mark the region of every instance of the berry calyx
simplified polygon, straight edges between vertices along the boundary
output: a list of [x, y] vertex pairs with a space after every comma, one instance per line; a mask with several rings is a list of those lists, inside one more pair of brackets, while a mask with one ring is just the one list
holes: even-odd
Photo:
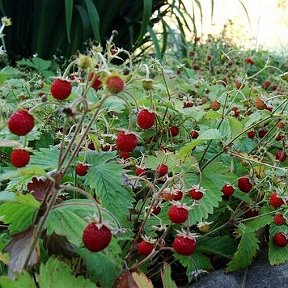
[[151, 243], [147, 241], [143, 240], [137, 244], [137, 250], [138, 254], [146, 257], [147, 256], [152, 252], [154, 247], [152, 243]]
[[280, 197], [279, 196], [277, 192], [273, 192], [270, 197], [269, 202], [272, 207], [277, 208], [283, 205], [284, 204], [284, 200]]
[[112, 234], [111, 231], [106, 225], [102, 224], [97, 224], [93, 222], [94, 223], [89, 223], [86, 227], [83, 232], [82, 239], [84, 244], [87, 249], [93, 252], [97, 252], [102, 250], [106, 248], [109, 244], [112, 238]]
[[192, 255], [196, 249], [197, 245], [196, 244], [196, 239], [192, 237], [184, 235], [177, 235], [174, 240], [173, 243], [173, 247], [176, 253], [177, 252], [179, 254], [189, 256], [187, 255]]
[[235, 189], [232, 185], [228, 184], [225, 184], [222, 188], [221, 190], [224, 196], [228, 197], [232, 195], [234, 193]]
[[137, 138], [135, 134], [131, 132], [123, 131], [122, 131], [118, 133], [116, 140], [116, 146], [118, 150], [125, 152], [130, 152], [134, 150], [136, 148], [137, 144]]
[[124, 90], [125, 84], [122, 78], [118, 76], [109, 76], [106, 82], [106, 87], [108, 91], [112, 94], [116, 94], [119, 93]]
[[27, 110], [23, 109], [24, 110], [19, 110], [13, 113], [10, 117], [8, 121], [8, 128], [10, 132], [18, 136], [24, 136], [26, 135], [33, 129], [34, 125], [34, 118]]
[[188, 218], [188, 211], [185, 207], [178, 205], [175, 205], [171, 206], [168, 212], [168, 216], [171, 222], [178, 224], [181, 224], [185, 222]]
[[11, 164], [15, 167], [19, 168], [24, 167], [29, 163], [30, 159], [30, 155], [28, 151], [24, 149], [14, 149], [11, 154], [10, 156]]
[[168, 172], [168, 166], [164, 164], [160, 164], [156, 169], [156, 171], [159, 177], [165, 176]]
[[51, 85], [51, 89], [50, 90], [53, 97], [58, 100], [63, 100], [67, 99], [70, 95], [72, 90], [72, 87], [71, 82], [68, 81], [63, 79], [58, 78], [54, 80]]
[[88, 173], [89, 167], [90, 166], [84, 163], [78, 163], [75, 168], [75, 170], [76, 174], [80, 176], [84, 176]]
[[249, 177], [245, 176], [238, 178], [238, 188], [243, 192], [248, 193], [252, 190], [253, 186], [253, 184], [251, 182]]
[[283, 215], [284, 214], [278, 213], [276, 214], [275, 214], [273, 219], [274, 223], [278, 226], [282, 226], [281, 225], [285, 224], [286, 221]]
[[273, 237], [273, 242], [276, 246], [281, 247], [285, 247], [288, 243], [288, 241], [286, 235], [282, 232], [277, 232]]
[[156, 117], [154, 112], [147, 109], [143, 109], [138, 113], [137, 118], [137, 124], [138, 124], [140, 128], [144, 129], [148, 129], [152, 127], [155, 123]]

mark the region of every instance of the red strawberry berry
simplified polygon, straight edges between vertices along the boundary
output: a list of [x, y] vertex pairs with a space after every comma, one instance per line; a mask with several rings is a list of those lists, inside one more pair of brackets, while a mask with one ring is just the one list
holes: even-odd
[[270, 197], [269, 202], [272, 207], [277, 208], [283, 205], [284, 204], [284, 200], [280, 197], [279, 196], [277, 192], [273, 192]]
[[118, 76], [109, 76], [106, 82], [106, 87], [109, 92], [113, 94], [116, 94], [124, 90], [125, 84], [123, 80]]
[[191, 138], [194, 139], [198, 138], [199, 134], [198, 131], [194, 130], [193, 129], [190, 133]]
[[[99, 76], [97, 77], [96, 77], [92, 85], [93, 89], [96, 91], [100, 89], [101, 87], [102, 89], [102, 82]], [[94, 73], [92, 72], [89, 74], [88, 81], [91, 81], [93, 79], [94, 75]]]
[[183, 196], [183, 192], [180, 190], [175, 190], [177, 191], [173, 191], [172, 196], [172, 200], [177, 201], [181, 200]]
[[18, 136], [23, 136], [27, 134], [33, 129], [34, 125], [34, 117], [26, 110], [18, 110], [11, 115], [8, 121], [8, 129], [14, 134]]
[[255, 107], [259, 110], [263, 110], [267, 108], [267, 106], [263, 99], [259, 98], [258, 97], [255, 101]]
[[169, 129], [169, 134], [171, 137], [175, 137], [176, 136], [179, 134], [179, 128], [176, 126], [171, 126]]
[[173, 243], [173, 247], [176, 253], [177, 252], [179, 254], [189, 256], [187, 255], [192, 255], [196, 249], [196, 247], [197, 247], [195, 238], [194, 238], [187, 236], [181, 235], [177, 235], [174, 240]]
[[269, 80], [266, 80], [263, 84], [263, 86], [262, 84], [263, 89], [268, 89], [270, 87], [271, 83]]
[[172, 222], [177, 224], [181, 224], [185, 222], [188, 218], [188, 211], [185, 207], [177, 205], [172, 205], [168, 212], [168, 216], [171, 221]]
[[259, 215], [259, 211], [256, 209], [249, 207], [249, 209], [245, 212], [245, 216], [248, 218], [250, 218], [255, 217]]
[[83, 232], [82, 239], [84, 244], [87, 249], [93, 252], [97, 252], [102, 250], [106, 248], [109, 244], [111, 240], [112, 236], [111, 230], [106, 226], [103, 224], [89, 223], [86, 227]]
[[268, 132], [266, 129], [262, 129], [258, 131], [258, 134], [260, 138], [264, 138], [265, 136]]
[[152, 127], [155, 123], [156, 117], [154, 112], [147, 109], [144, 109], [140, 111], [137, 116], [137, 124], [138, 124], [140, 128], [144, 129], [148, 129]]
[[137, 250], [138, 254], [146, 257], [147, 256], [152, 252], [154, 247], [153, 244], [144, 240], [143, 240], [137, 244]]
[[156, 169], [156, 171], [159, 177], [161, 177], [167, 174], [168, 172], [168, 166], [164, 164], [160, 164]]
[[218, 111], [220, 109], [221, 105], [218, 101], [213, 101], [212, 103], [211, 101], [210, 108], [214, 111]]
[[183, 108], [188, 108], [193, 107], [193, 103], [189, 101], [185, 101], [183, 104]]
[[285, 247], [288, 243], [288, 241], [286, 235], [282, 232], [277, 232], [273, 237], [273, 242], [276, 246], [281, 247]]
[[250, 178], [246, 176], [245, 176], [238, 178], [238, 188], [242, 191], [246, 193], [250, 192], [252, 190], [253, 186], [254, 185], [250, 182]]
[[136, 166], [135, 171], [135, 175], [138, 176], [142, 175], [142, 177], [145, 173], [145, 169], [140, 167], [141, 166]]
[[116, 146], [118, 150], [125, 152], [129, 152], [133, 151], [136, 148], [137, 144], [137, 138], [135, 134], [131, 132], [122, 131], [118, 133], [116, 140]]
[[24, 167], [29, 163], [30, 159], [30, 155], [28, 151], [24, 149], [14, 149], [11, 154], [10, 157], [11, 162], [13, 166], [19, 168]]
[[224, 196], [228, 197], [232, 195], [233, 194], [235, 190], [233, 186], [229, 184], [225, 184], [222, 188], [221, 190]]
[[153, 214], [158, 215], [160, 213], [161, 209], [162, 208], [158, 205], [157, 205], [153, 207], [152, 210]]
[[130, 152], [123, 151], [119, 151], [119, 157], [125, 160], [129, 158], [130, 156]]
[[247, 134], [248, 138], [253, 139], [254, 138], [256, 134], [255, 131], [251, 130], [252, 131], [248, 131]]
[[255, 64], [254, 60], [250, 58], [246, 58], [245, 60], [245, 64], [246, 63], [250, 65], [254, 65]]
[[286, 160], [287, 156], [286, 152], [282, 150], [278, 150], [276, 153], [275, 157], [276, 159], [277, 160], [281, 162], [284, 162]]
[[89, 167], [87, 164], [83, 163], [78, 163], [75, 168], [75, 170], [76, 174], [80, 176], [84, 176], [88, 173]]
[[71, 82], [67, 81], [68, 80], [60, 79], [58, 78], [53, 81], [51, 85], [51, 93], [54, 98], [58, 100], [64, 100], [68, 98], [71, 93], [72, 89], [72, 87]]
[[281, 213], [276, 213], [278, 214], [275, 214], [273, 219], [274, 223], [278, 226], [280, 226], [284, 224], [285, 224], [286, 221], [284, 217]]
[[201, 189], [195, 188], [193, 188], [188, 192], [190, 197], [194, 200], [200, 200], [203, 196], [204, 195], [203, 191], [199, 190]]

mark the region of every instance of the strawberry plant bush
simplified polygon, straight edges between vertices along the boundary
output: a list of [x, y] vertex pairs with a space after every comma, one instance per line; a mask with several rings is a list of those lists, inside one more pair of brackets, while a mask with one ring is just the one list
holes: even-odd
[[[92, 46], [87, 53], [77, 55], [60, 75], [49, 77], [38, 75], [35, 82], [35, 71], [6, 67], [1, 70], [1, 124], [0, 128], [1, 170], [0, 214], [1, 220], [1, 287], [29, 286], [34, 287], [61, 287], [70, 283], [72, 287], [176, 287], [187, 284], [215, 269], [224, 266], [227, 272], [240, 270], [251, 265], [258, 251], [263, 247], [269, 247], [268, 257], [272, 266], [288, 261], [287, 192], [287, 63], [281, 59], [264, 52], [232, 50], [209, 38], [207, 43], [195, 42], [185, 59], [166, 58], [161, 61], [149, 57], [134, 62], [133, 56], [121, 48], [115, 49], [112, 35], [105, 47]], [[124, 53], [128, 60], [117, 66], [112, 63]]]

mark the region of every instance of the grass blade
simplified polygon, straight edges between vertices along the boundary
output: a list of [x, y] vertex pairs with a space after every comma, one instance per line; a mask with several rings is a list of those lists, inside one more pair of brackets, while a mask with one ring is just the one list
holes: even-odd
[[86, 5], [89, 18], [94, 38], [97, 42], [101, 42], [100, 31], [100, 23], [99, 14], [95, 5], [92, 0], [85, 0]]
[[66, 27], [67, 38], [69, 43], [71, 43], [70, 37], [71, 31], [71, 27], [73, 11], [73, 0], [65, 0], [65, 11]]

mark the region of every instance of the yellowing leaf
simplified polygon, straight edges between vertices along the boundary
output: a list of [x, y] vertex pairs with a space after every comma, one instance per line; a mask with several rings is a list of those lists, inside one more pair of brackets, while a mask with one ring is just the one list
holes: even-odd
[[133, 278], [139, 287], [140, 288], [153, 288], [153, 285], [150, 279], [148, 279], [146, 275], [144, 273], [138, 274], [135, 272], [133, 272], [132, 275]]

